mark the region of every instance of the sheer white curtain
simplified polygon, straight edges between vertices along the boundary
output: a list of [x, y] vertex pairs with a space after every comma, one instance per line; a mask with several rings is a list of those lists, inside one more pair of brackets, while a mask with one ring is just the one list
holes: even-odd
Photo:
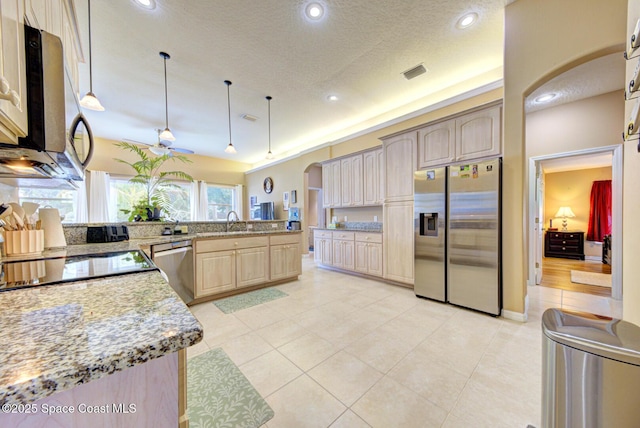
[[243, 188], [244, 186], [239, 184], [235, 186], [235, 199], [236, 197], [235, 205], [236, 211], [241, 221], [244, 218], [243, 205]]
[[88, 211], [87, 189], [88, 171], [86, 177], [85, 175], [85, 180], [80, 183], [78, 188], [74, 194], [74, 205], [76, 213], [75, 222], [78, 223], [85, 223], [89, 222]]
[[101, 223], [109, 221], [109, 174], [102, 171], [88, 171], [88, 218], [89, 222], [99, 222]]
[[193, 181], [191, 187], [191, 221], [206, 221], [207, 219], [208, 196], [207, 195], [207, 183], [203, 181]]

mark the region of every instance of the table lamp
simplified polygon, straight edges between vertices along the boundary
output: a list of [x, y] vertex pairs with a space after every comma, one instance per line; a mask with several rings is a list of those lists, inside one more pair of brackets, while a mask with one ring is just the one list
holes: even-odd
[[555, 216], [563, 219], [562, 222], [562, 227], [563, 225], [562, 231], [567, 231], [567, 218], [573, 218], [577, 216], [573, 213], [573, 212], [570, 207], [566, 206], [560, 207]]

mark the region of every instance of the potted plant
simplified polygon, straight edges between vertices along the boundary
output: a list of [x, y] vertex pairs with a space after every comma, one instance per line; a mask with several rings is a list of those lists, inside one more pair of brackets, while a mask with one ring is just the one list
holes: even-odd
[[120, 210], [129, 216], [129, 221], [154, 220], [158, 221], [162, 219], [162, 212], [169, 204], [167, 189], [180, 187], [171, 182], [172, 179], [182, 179], [190, 182], [194, 179], [188, 174], [182, 171], [159, 171], [163, 164], [169, 160], [187, 163], [192, 163], [186, 156], [169, 154], [153, 157], [149, 156], [144, 150], [134, 144], [126, 142], [115, 143], [118, 147], [136, 154], [139, 159], [133, 163], [122, 159], [113, 158], [114, 160], [129, 166], [135, 171], [136, 175], [129, 180], [130, 183], [138, 183], [144, 185], [144, 196], [140, 199], [129, 209]]

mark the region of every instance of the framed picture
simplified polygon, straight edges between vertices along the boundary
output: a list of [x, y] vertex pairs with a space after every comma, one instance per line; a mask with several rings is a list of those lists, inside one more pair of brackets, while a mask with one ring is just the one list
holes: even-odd
[[297, 191], [292, 189], [290, 199], [291, 204], [296, 204], [297, 202]]
[[250, 195], [250, 206], [253, 207], [258, 205], [257, 201], [257, 197], [256, 195], [252, 195], [251, 197]]
[[288, 211], [289, 209], [289, 202], [290, 204], [289, 195], [290, 197], [289, 192], [284, 192], [283, 195], [283, 209], [284, 211]]
[[265, 193], [270, 194], [273, 190], [274, 183], [271, 177], [266, 177], [263, 183], [263, 188], [265, 192]]

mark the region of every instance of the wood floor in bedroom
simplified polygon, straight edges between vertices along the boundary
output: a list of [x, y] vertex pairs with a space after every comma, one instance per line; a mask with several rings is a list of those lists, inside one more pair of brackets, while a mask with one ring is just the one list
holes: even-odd
[[611, 297], [611, 289], [607, 287], [594, 286], [575, 283], [571, 282], [570, 270], [575, 270], [611, 274], [611, 266], [597, 261], [586, 261], [547, 257], [549, 258], [543, 258], [543, 276], [541, 286], [549, 287], [607, 297]]

